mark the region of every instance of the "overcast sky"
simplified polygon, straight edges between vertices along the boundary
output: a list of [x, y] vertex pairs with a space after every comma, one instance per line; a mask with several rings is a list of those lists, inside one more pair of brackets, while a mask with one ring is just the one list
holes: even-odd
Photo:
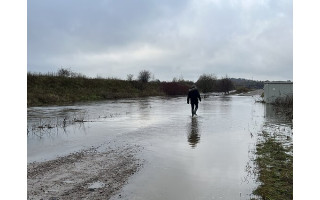
[[28, 53], [28, 71], [35, 72], [55, 72], [61, 67], [70, 68], [74, 71], [93, 77], [99, 76], [126, 79], [127, 74], [133, 74], [136, 78], [139, 72], [144, 69], [148, 70], [153, 74], [155, 79], [166, 80], [171, 80], [175, 77], [195, 81], [202, 73], [214, 74], [219, 78], [226, 75], [230, 77], [260, 80], [292, 80], [293, 72], [293, 33], [292, 0], [145, 0], [28, 0], [28, 27], [27, 31]]

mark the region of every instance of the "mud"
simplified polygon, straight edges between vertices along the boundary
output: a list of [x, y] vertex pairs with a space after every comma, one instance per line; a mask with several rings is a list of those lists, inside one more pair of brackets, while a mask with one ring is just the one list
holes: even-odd
[[128, 146], [124, 148], [112, 149], [104, 149], [92, 148], [71, 154], [67, 156], [44, 162], [35, 162], [28, 164], [28, 172], [27, 176], [28, 184], [28, 199], [33, 199], [37, 200], [44, 199], [108, 199], [127, 183], [128, 178], [138, 171], [142, 162], [135, 157], [136, 153], [140, 151], [138, 146], [132, 147]]

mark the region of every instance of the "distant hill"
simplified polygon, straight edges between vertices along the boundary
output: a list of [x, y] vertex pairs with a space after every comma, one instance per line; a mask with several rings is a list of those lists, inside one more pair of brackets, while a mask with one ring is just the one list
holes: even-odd
[[264, 81], [259, 81], [246, 79], [240, 78], [230, 78], [230, 79], [234, 85], [236, 87], [234, 88], [245, 87], [251, 89], [263, 89], [264, 85]]

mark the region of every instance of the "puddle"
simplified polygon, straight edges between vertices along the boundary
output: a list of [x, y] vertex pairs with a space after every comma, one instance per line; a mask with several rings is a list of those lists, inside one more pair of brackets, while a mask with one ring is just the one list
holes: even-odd
[[99, 182], [96, 182], [89, 184], [88, 189], [97, 189], [105, 187], [105, 183], [101, 182], [97, 181]]
[[[145, 161], [142, 169], [130, 178], [127, 185], [116, 195], [111, 199], [249, 199], [257, 183], [253, 180], [243, 179], [247, 176], [246, 167], [249, 160], [249, 152], [255, 144], [256, 139], [252, 134], [262, 130], [267, 120], [274, 125], [272, 114], [266, 115], [265, 104], [255, 103], [255, 99], [250, 96], [229, 96], [225, 97], [213, 95], [205, 97], [199, 105], [198, 116], [191, 117], [190, 105], [186, 104], [186, 97], [171, 98], [157, 97], [150, 98], [113, 101], [106, 101], [77, 104], [72, 106], [42, 107], [28, 108], [28, 162], [47, 160], [92, 146], [110, 145], [110, 141], [120, 144], [136, 144], [143, 147], [143, 151], [136, 156]], [[49, 129], [30, 129], [38, 124], [40, 119], [45, 119], [58, 122], [56, 127]], [[88, 122], [78, 123], [70, 123], [64, 127], [60, 123], [64, 118], [71, 119], [82, 114]]]

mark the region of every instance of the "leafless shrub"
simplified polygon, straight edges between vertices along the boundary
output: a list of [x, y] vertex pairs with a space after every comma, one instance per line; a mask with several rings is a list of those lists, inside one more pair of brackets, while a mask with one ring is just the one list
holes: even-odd
[[280, 97], [276, 98], [273, 104], [277, 106], [286, 107], [292, 107], [293, 105], [293, 96], [289, 95], [284, 96], [286, 97]]
[[128, 74], [127, 77], [128, 82], [129, 81], [133, 81], [133, 79], [134, 75], [132, 74]]
[[86, 78], [86, 76], [80, 73], [73, 72], [70, 68], [68, 69], [64, 68], [60, 68], [57, 73], [58, 76], [64, 77], [79, 78]]
[[221, 78], [218, 82], [219, 91], [222, 92], [226, 93], [224, 94], [229, 94], [229, 90], [230, 92], [234, 87], [233, 83], [232, 82], [228, 76], [224, 76], [226, 77]]
[[70, 77], [72, 72], [70, 69], [60, 68], [57, 73], [59, 77], [60, 76], [65, 77]]

